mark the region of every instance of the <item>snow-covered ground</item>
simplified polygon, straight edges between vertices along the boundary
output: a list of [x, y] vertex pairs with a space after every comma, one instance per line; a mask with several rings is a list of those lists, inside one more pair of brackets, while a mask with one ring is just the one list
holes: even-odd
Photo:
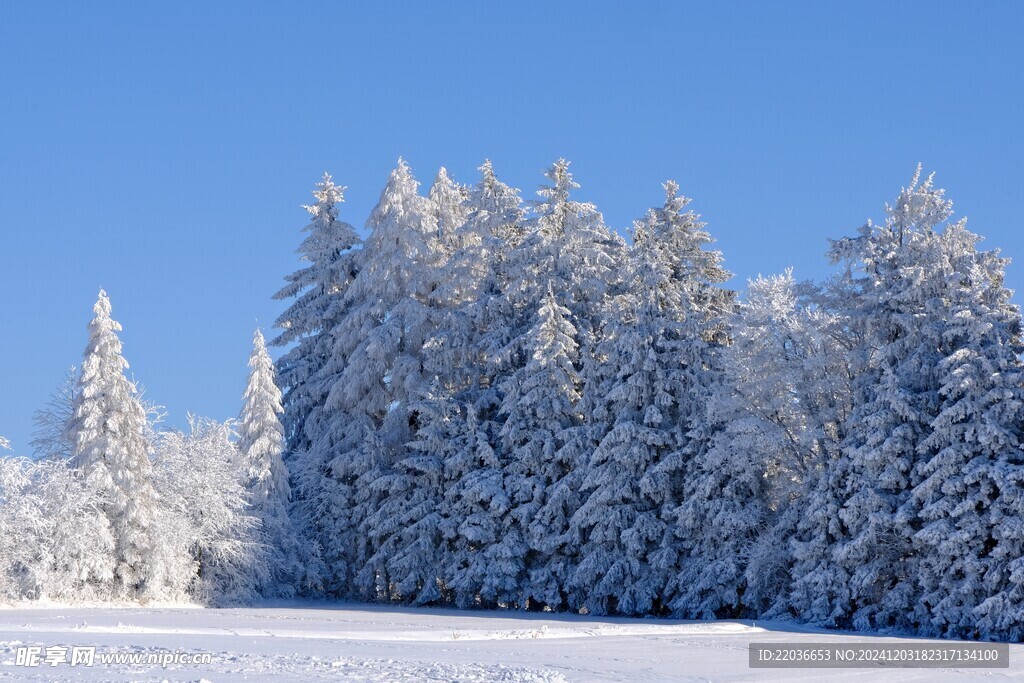
[[[867, 669], [748, 669], [749, 642], [923, 642], [914, 640], [831, 633], [776, 623], [719, 621], [703, 622], [595, 618], [497, 612], [466, 612], [321, 603], [275, 603], [261, 607], [238, 609], [206, 609], [187, 607], [23, 607], [0, 609], [0, 680], [173, 681], [230, 681], [253, 680], [294, 681], [339, 680], [364, 681], [450, 681], [547, 683], [605, 681], [855, 681], [1024, 680], [1024, 645], [1011, 646], [1010, 670], [902, 669], [892, 672]], [[212, 664], [119, 664], [18, 666], [16, 660], [18, 647], [46, 646], [96, 646], [96, 654], [211, 653]]]

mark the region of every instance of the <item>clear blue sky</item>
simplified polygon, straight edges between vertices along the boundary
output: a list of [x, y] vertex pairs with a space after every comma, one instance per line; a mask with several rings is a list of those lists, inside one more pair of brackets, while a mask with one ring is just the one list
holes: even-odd
[[882, 211], [921, 160], [947, 189], [971, 227], [1016, 260], [1007, 279], [1018, 290], [1024, 283], [1024, 236], [1021, 232], [1024, 4], [1015, 2], [821, 3], [392, 2], [40, 3], [0, 0], [0, 429], [27, 453], [32, 414], [83, 350], [91, 307], [101, 285], [110, 293], [133, 373], [181, 425], [187, 410], [222, 419], [237, 414], [253, 327], [271, 324], [283, 307], [269, 298], [298, 263], [294, 255], [313, 184], [325, 169], [350, 188], [342, 216], [361, 227], [398, 155], [404, 155], [426, 187], [441, 164], [463, 182], [475, 181], [478, 163], [490, 156], [500, 176], [532, 197], [545, 167], [560, 155], [572, 160], [582, 199], [596, 201], [610, 225], [622, 230], [661, 198], [660, 182], [675, 177], [716, 236], [739, 286], [750, 276], [794, 266], [799, 278], [825, 275], [827, 238], [847, 234]]

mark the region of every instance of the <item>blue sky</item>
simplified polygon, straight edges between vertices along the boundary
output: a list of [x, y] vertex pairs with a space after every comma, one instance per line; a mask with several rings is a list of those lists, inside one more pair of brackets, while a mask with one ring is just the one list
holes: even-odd
[[748, 277], [794, 266], [798, 277], [823, 277], [827, 239], [850, 233], [892, 199], [920, 161], [937, 176], [973, 229], [1014, 259], [1007, 282], [1018, 290], [1024, 283], [1024, 237], [1020, 228], [1024, 50], [1020, 38], [1024, 5], [1012, 2], [756, 3], [459, 2], [325, 3], [35, 3], [0, 0], [0, 423], [0, 431], [27, 454], [32, 415], [83, 350], [90, 310], [101, 285], [110, 293], [133, 373], [180, 426], [187, 410], [222, 419], [238, 413], [252, 329], [271, 324], [283, 307], [269, 298], [298, 263], [294, 255], [313, 184], [325, 169], [349, 189], [342, 216], [361, 227], [398, 155], [405, 157], [426, 187], [441, 164], [462, 182], [473, 182], [479, 162], [490, 156], [500, 176], [532, 197], [546, 166], [560, 155], [572, 160], [582, 199], [596, 202], [611, 226], [622, 229], [661, 198], [660, 182], [674, 177], [707, 222], [740, 286]]

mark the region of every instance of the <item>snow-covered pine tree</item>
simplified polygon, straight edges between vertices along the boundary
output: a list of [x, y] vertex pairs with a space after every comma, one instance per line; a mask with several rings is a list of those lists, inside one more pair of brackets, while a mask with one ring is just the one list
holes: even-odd
[[[559, 159], [546, 173], [552, 184], [539, 189], [540, 200], [534, 203], [535, 217], [519, 225], [518, 196], [495, 183], [490, 165], [483, 166], [484, 178], [470, 204], [477, 200], [484, 207], [502, 197], [504, 209], [511, 219], [492, 222], [491, 269], [486, 272], [479, 288], [482, 294], [469, 327], [483, 331], [471, 348], [478, 349], [485, 361], [472, 382], [480, 388], [473, 400], [479, 435], [488, 437], [498, 460], [514, 468], [506, 426], [510, 393], [534, 355], [531, 333], [549, 286], [559, 295], [559, 302], [569, 313], [566, 322], [574, 328], [583, 352], [573, 359], [573, 371], [579, 375], [589, 367], [579, 356], [590, 357], [603, 320], [606, 297], [617, 277], [614, 266], [625, 244], [604, 225], [602, 216], [593, 205], [572, 200], [569, 193], [577, 186], [568, 170], [568, 162]], [[525, 565], [517, 555], [529, 540], [514, 533], [504, 537], [501, 531], [495, 545], [475, 549], [492, 570], [480, 599], [502, 603], [521, 604]], [[549, 521], [571, 516], [576, 494], [565, 496], [575, 485], [564, 477], [580, 471], [579, 464], [567, 465], [565, 457], [584, 459], [589, 445], [577, 419], [572, 419], [565, 434], [560, 434], [559, 461], [549, 471], [551, 489], [543, 494], [552, 507], [545, 514]], [[557, 571], [567, 576], [574, 551], [566, 546], [570, 539], [566, 529], [546, 535], [548, 545], [540, 554], [548, 558], [559, 557]], [[570, 597], [551, 590], [550, 569], [531, 571], [530, 605], [540, 605], [547, 598], [563, 605]], [[516, 491], [488, 491], [487, 498], [495, 502], [500, 529], [523, 528], [510, 516], [517, 515]], [[467, 226], [488, 215], [487, 209], [471, 211]], [[515, 475], [502, 474], [503, 483], [521, 485]], [[548, 559], [531, 560], [538, 568], [549, 564]], [[512, 507], [497, 511], [508, 498]], [[524, 439], [513, 447], [529, 449]], [[536, 511], [545, 504], [537, 500]]]
[[344, 319], [347, 311], [345, 293], [358, 272], [361, 240], [352, 226], [338, 218], [338, 205], [344, 201], [344, 188], [333, 183], [330, 174], [325, 174], [313, 193], [316, 203], [305, 208], [313, 219], [303, 230], [308, 233], [297, 251], [308, 265], [287, 277], [289, 283], [274, 296], [278, 299], [295, 299], [275, 323], [283, 332], [271, 342], [278, 346], [295, 345], [277, 361], [278, 377], [284, 390], [282, 419], [288, 446], [285, 456], [292, 479], [292, 504], [290, 513], [298, 527], [314, 530], [313, 538], [305, 546], [306, 589], [316, 590], [325, 579], [331, 585], [330, 576], [317, 578], [315, 573], [321, 565], [321, 520], [334, 493], [327, 464], [335, 455], [321, 446], [325, 431], [334, 414], [323, 408], [338, 367], [344, 367], [346, 360], [335, 355], [335, 340], [330, 332]]
[[702, 399], [711, 343], [731, 294], [716, 287], [727, 278], [718, 252], [703, 250], [712, 241], [695, 214], [683, 210], [690, 200], [679, 195], [677, 183], [665, 183], [666, 202], [636, 223], [622, 293], [616, 296], [595, 357], [604, 368], [599, 383], [589, 385], [588, 419], [608, 421], [586, 466], [583, 488], [585, 501], [571, 521], [582, 541], [579, 564], [571, 580], [591, 612], [643, 614], [665, 610], [666, 589], [676, 569], [673, 509], [679, 504], [682, 460], [680, 452], [686, 445], [686, 432], [693, 427], [694, 401]]
[[147, 427], [146, 412], [136, 395], [136, 386], [123, 375], [128, 365], [121, 354], [122, 346], [116, 333], [123, 328], [110, 317], [112, 305], [102, 289], [94, 308], [95, 316], [89, 325], [89, 341], [85, 350], [73, 413], [68, 429], [74, 447], [72, 465], [83, 473], [87, 481], [103, 499], [103, 509], [109, 520], [115, 543], [115, 592], [126, 597], [142, 596], [155, 587], [149, 584], [150, 558], [159, 539], [155, 538], [151, 526], [157, 506], [157, 495], [152, 482], [152, 465], [149, 458], [150, 445], [145, 437]]
[[[528, 222], [522, 246], [511, 253], [508, 265], [511, 272], [507, 295], [522, 322], [522, 333], [532, 325], [531, 317], [540, 305], [549, 285], [560, 294], [564, 306], [569, 310], [580, 337], [581, 348], [595, 342], [604, 313], [605, 298], [616, 278], [615, 268], [625, 255], [625, 242], [605, 225], [603, 217], [593, 204], [575, 201], [570, 192], [579, 187], [569, 171], [569, 162], [560, 158], [545, 174], [553, 184], [540, 187], [537, 193], [541, 199], [532, 202], [535, 217]], [[503, 355], [507, 356], [515, 351], [516, 343], [515, 339]]]
[[[489, 162], [482, 167], [483, 178], [467, 199], [468, 216], [458, 236], [459, 247], [450, 258], [434, 296], [435, 312], [445, 312], [440, 331], [428, 345], [425, 354], [428, 372], [445, 384], [434, 394], [463, 404], [457, 413], [471, 432], [457, 431], [457, 438], [474, 440], [482, 457], [497, 446], [506, 459], [499, 435], [506, 416], [500, 412], [511, 377], [524, 370], [533, 351], [527, 338], [550, 278], [556, 291], [568, 293], [566, 305], [578, 309], [589, 331], [599, 329], [603, 298], [614, 275], [613, 263], [623, 243], [604, 226], [601, 216], [592, 205], [572, 201], [568, 194], [574, 186], [565, 161], [559, 161], [548, 173], [555, 187], [542, 188], [537, 218], [524, 226], [518, 193], [497, 181]], [[451, 563], [455, 573], [448, 578], [462, 602], [519, 604], [521, 586], [516, 566], [524, 538], [499, 535], [492, 546], [445, 537], [458, 548]], [[481, 524], [481, 529], [509, 526], [506, 490], [465, 490], [478, 484], [477, 476], [458, 457], [443, 469], [458, 479], [445, 482], [445, 506], [462, 499], [452, 492], [463, 491], [480, 502], [487, 500], [488, 513], [501, 517], [492, 524]], [[444, 509], [442, 529], [449, 533], [460, 525], [450, 509]], [[570, 515], [571, 500], [555, 496], [562, 510], [549, 509], [553, 518]], [[424, 419], [449, 413], [445, 410], [424, 410]], [[547, 537], [564, 544], [566, 535], [555, 533]], [[535, 573], [537, 581], [550, 588], [551, 580]], [[468, 427], [470, 408], [477, 426]], [[478, 585], [479, 597], [468, 589]], [[516, 480], [502, 475], [504, 484]]]
[[497, 324], [502, 317], [490, 305], [500, 303], [513, 279], [514, 260], [511, 254], [522, 245], [526, 232], [526, 213], [519, 190], [509, 186], [498, 179], [488, 159], [478, 169], [481, 173], [480, 181], [469, 190], [466, 205], [468, 212], [459, 242], [464, 246], [449, 262], [449, 270], [454, 278], [467, 284], [463, 289], [473, 294], [460, 299], [480, 302], [475, 308], [480, 319], [476, 321], [475, 327], [486, 333], [491, 331], [491, 323]]
[[496, 177], [491, 160], [486, 160], [479, 168], [481, 175], [480, 181], [468, 190], [466, 202], [467, 216], [461, 231], [459, 242], [466, 253], [461, 260], [457, 257], [450, 260], [459, 278], [472, 284], [472, 290], [478, 290], [483, 294], [495, 295], [504, 290], [502, 285], [507, 281], [507, 269], [503, 266], [508, 260], [508, 253], [520, 245], [525, 234], [524, 228], [525, 212], [519, 190], [509, 186]]
[[386, 446], [399, 450], [409, 441], [410, 425], [409, 397], [424, 384], [420, 353], [437, 319], [431, 309], [431, 294], [436, 288], [443, 254], [438, 245], [436, 224], [429, 201], [417, 194], [418, 184], [405, 161], [400, 159], [367, 223], [369, 234], [362, 251], [363, 266], [344, 297], [348, 313], [333, 332], [335, 343], [333, 361], [343, 357], [347, 362], [328, 396], [328, 409], [357, 412], [370, 417], [375, 428], [381, 430]]
[[432, 441], [439, 444], [443, 475], [440, 509], [445, 562], [444, 581], [449, 598], [462, 606], [493, 605], [507, 589], [488, 574], [487, 548], [498, 540], [500, 517], [509, 508], [500, 468], [495, 451], [500, 425], [496, 422], [501, 403], [497, 385], [499, 374], [493, 349], [503, 347], [519, 332], [512, 327], [516, 316], [508, 314], [506, 291], [510, 280], [509, 255], [522, 242], [524, 214], [519, 192], [498, 180], [489, 161], [480, 166], [481, 180], [469, 190], [466, 202], [467, 217], [458, 234], [459, 249], [448, 259], [435, 299], [444, 302], [443, 317], [435, 335], [426, 348], [425, 364], [439, 386], [430, 399], [442, 404], [422, 411], [422, 429], [428, 434], [447, 434], [447, 445], [436, 439], [421, 442], [427, 449]]
[[253, 339], [253, 350], [249, 360], [250, 374], [243, 398], [243, 407], [238, 428], [238, 450], [245, 473], [244, 481], [254, 513], [261, 523], [261, 538], [268, 548], [272, 584], [260, 587], [265, 595], [292, 597], [298, 586], [315, 585], [317, 572], [306, 564], [317, 557], [315, 552], [303, 552], [301, 546], [309, 543], [304, 531], [293, 524], [289, 512], [291, 493], [287, 469], [282, 456], [285, 449], [284, 429], [279, 418], [282, 412], [281, 393], [276, 383], [274, 365], [267, 351], [262, 333], [256, 329]]
[[919, 599], [917, 582], [920, 558], [913, 539], [921, 523], [906, 507], [926, 454], [921, 448], [932, 432], [931, 422], [938, 416], [945, 314], [935, 315], [949, 292], [940, 236], [935, 229], [952, 214], [951, 204], [929, 178], [919, 184], [920, 168], [909, 186], [902, 191], [883, 226], [868, 222], [857, 237], [836, 241], [830, 253], [834, 261], [846, 262], [847, 317], [858, 338], [852, 354], [852, 409], [842, 444], [842, 455], [833, 466], [828, 487], [838, 499], [840, 529], [828, 548], [829, 557], [819, 558], [820, 570], [848, 584], [825, 589], [847, 603], [831, 606], [830, 620], [851, 620], [856, 629], [915, 629], [914, 608]]
[[400, 159], [366, 225], [370, 233], [361, 252], [361, 269], [343, 297], [347, 313], [330, 332], [334, 345], [331, 361], [320, 374], [331, 387], [327, 400], [324, 428], [314, 447], [329, 456], [328, 498], [320, 508], [343, 509], [343, 524], [324, 539], [326, 560], [334, 567], [335, 583], [344, 584], [351, 580], [353, 570], [363, 573], [357, 589], [365, 595], [383, 597], [391, 591], [382, 556], [369, 567], [369, 560], [387, 543], [388, 529], [363, 527], [371, 511], [378, 510], [392, 480], [392, 466], [406, 455], [406, 445], [417, 432], [419, 416], [413, 406], [427, 382], [422, 349], [438, 323], [435, 295], [444, 258], [430, 201], [416, 193], [418, 185], [407, 164]]
[[471, 206], [478, 201], [482, 208], [501, 201], [503, 210], [473, 210], [466, 224], [471, 227], [478, 220], [489, 223], [493, 236], [489, 257], [492, 266], [480, 288], [488, 295], [481, 300], [476, 326], [483, 331], [478, 344], [488, 361], [486, 384], [493, 387], [525, 366], [531, 356], [527, 334], [550, 284], [571, 315], [571, 322], [577, 329], [582, 350], [590, 351], [604, 315], [605, 300], [617, 277], [615, 266], [624, 254], [624, 241], [607, 228], [600, 213], [592, 204], [575, 201], [570, 197], [572, 190], [579, 187], [568, 170], [569, 163], [561, 158], [545, 173], [553, 184], [539, 188], [540, 201], [533, 201], [535, 216], [520, 225], [516, 220], [521, 214], [516, 193], [496, 183], [489, 165], [484, 165], [484, 179], [470, 199]]

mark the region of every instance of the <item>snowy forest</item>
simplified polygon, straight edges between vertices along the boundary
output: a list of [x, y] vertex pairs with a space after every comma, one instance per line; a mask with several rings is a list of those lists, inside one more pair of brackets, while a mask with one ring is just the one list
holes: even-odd
[[[564, 159], [552, 164], [535, 199], [527, 201], [485, 162], [475, 183], [460, 185], [442, 169], [424, 194], [406, 162], [398, 160], [361, 235], [343, 216], [344, 189], [325, 174], [316, 186], [298, 251], [304, 264], [274, 296], [286, 306], [268, 343], [257, 330], [239, 416], [226, 422], [192, 416], [189, 431], [163, 428], [162, 411], [129, 378], [109, 297], [100, 291], [80, 364], [37, 415], [33, 457], [0, 457], [0, 601], [173, 601], [244, 605], [265, 597], [317, 596], [378, 602], [611, 615], [794, 620], [823, 626], [973, 639], [1024, 640], [1024, 387], [1020, 313], [1003, 281], [1008, 261], [955, 218], [951, 201], [920, 169], [885, 209], [885, 219], [831, 242], [832, 277], [820, 283], [799, 282], [791, 271], [752, 280], [738, 293], [708, 230], [673, 181], [664, 183], [664, 204], [647, 210], [624, 238], [607, 226], [597, 206], [574, 199], [576, 184]], [[282, 350], [274, 364], [266, 344]]]

